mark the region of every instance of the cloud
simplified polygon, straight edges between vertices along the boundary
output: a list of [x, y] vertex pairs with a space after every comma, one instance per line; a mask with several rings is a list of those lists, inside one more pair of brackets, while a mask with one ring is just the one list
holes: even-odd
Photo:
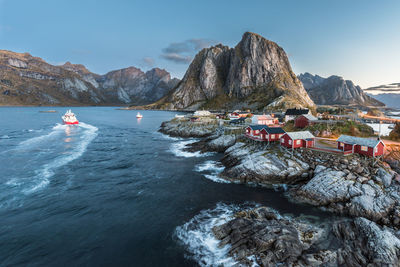
[[192, 57], [191, 56], [187, 56], [176, 53], [165, 53], [160, 56], [165, 59], [173, 62], [178, 63], [186, 64], [191, 62], [192, 61]]
[[155, 60], [153, 58], [149, 57], [144, 57], [142, 60], [142, 64], [140, 65], [143, 65], [147, 67], [153, 67], [155, 64]]
[[194, 54], [200, 50], [209, 46], [216, 43], [215, 41], [208, 39], [197, 39], [193, 38], [195, 39], [191, 39], [181, 42], [177, 42], [169, 44], [166, 48], [162, 49], [161, 57], [167, 60], [177, 63], [186, 64], [190, 63], [193, 58]]

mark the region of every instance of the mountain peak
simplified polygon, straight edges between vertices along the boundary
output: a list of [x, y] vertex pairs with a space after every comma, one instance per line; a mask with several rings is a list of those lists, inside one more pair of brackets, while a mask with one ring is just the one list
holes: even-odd
[[317, 75], [313, 75], [309, 73], [299, 74], [298, 78], [300, 79], [311, 98], [316, 104], [325, 105], [351, 105], [349, 104], [364, 106], [380, 106], [384, 105], [384, 104], [372, 98], [364, 93], [359, 86], [357, 86], [350, 80], [345, 80], [342, 76], [332, 75], [327, 78], [322, 77]]
[[194, 109], [199, 107], [219, 109], [231, 107], [242, 108], [247, 107], [253, 109], [293, 107], [313, 107], [314, 104], [305, 91], [301, 83], [293, 72], [286, 54], [283, 49], [276, 44], [255, 33], [246, 32], [239, 43], [233, 49], [221, 44], [201, 50], [194, 58], [181, 82], [170, 95], [168, 99], [164, 99], [156, 105], [167, 108], [185, 109], [189, 108]]

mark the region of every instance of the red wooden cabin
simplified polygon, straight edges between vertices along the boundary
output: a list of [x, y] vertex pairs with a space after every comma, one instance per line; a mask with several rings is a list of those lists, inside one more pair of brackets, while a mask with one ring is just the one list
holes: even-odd
[[273, 141], [279, 141], [281, 137], [285, 134], [285, 132], [282, 128], [278, 127], [270, 127], [263, 125], [251, 125], [246, 128], [246, 130], [245, 135], [252, 140], [272, 142]]
[[295, 127], [300, 128], [304, 128], [310, 125], [314, 122], [318, 121], [318, 119], [312, 115], [310, 114], [299, 115], [295, 120]]
[[352, 151], [350, 152], [355, 153], [372, 157], [380, 156], [384, 154], [384, 149], [385, 145], [380, 139], [376, 138], [365, 138], [349, 136], [345, 135], [341, 135], [337, 140], [338, 149], [342, 150], [344, 152]]
[[286, 147], [289, 148], [310, 147], [314, 147], [315, 137], [308, 131], [301, 131], [297, 132], [286, 132], [281, 138], [281, 145]]

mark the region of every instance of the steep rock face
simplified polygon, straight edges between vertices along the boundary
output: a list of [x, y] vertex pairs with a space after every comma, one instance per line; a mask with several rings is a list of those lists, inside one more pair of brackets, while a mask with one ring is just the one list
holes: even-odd
[[326, 78], [316, 75], [315, 76], [309, 73], [299, 74], [298, 78], [300, 79], [308, 93], [315, 103], [321, 105], [335, 105], [333, 104], [345, 105], [352, 104], [364, 106], [383, 106], [384, 104], [369, 96], [358, 86], [354, 85], [353, 81], [345, 80], [341, 77], [337, 76], [331, 76]]
[[116, 104], [144, 104], [153, 102], [165, 96], [171, 88], [175, 87], [179, 80], [171, 78], [167, 71], [156, 68], [145, 73], [134, 67], [110, 72], [105, 75], [100, 75], [90, 72], [85, 66], [68, 62], [60, 66], [56, 66], [49, 64], [40, 58], [34, 57], [27, 53], [23, 54], [4, 50], [0, 50], [0, 105], [93, 105]]
[[156, 101], [167, 94], [169, 90], [177, 84], [177, 79], [171, 79], [170, 75], [167, 71], [157, 68], [150, 70], [146, 73], [135, 67], [130, 67], [128, 68], [112, 71], [102, 76], [97, 80], [106, 95], [115, 101], [120, 101], [124, 103], [140, 104], [153, 102]]
[[198, 53], [190, 65], [181, 83], [166, 97], [152, 107], [171, 109], [195, 109], [201, 106], [208, 108], [240, 108], [247, 107], [255, 109], [289, 107], [313, 107], [314, 104], [300, 82], [292, 71], [285, 51], [275, 43], [253, 33], [246, 32], [235, 48], [219, 45], [204, 49]]

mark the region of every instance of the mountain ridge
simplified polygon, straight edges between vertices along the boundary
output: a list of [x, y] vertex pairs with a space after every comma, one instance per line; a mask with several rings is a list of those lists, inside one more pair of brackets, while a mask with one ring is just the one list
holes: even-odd
[[[135, 67], [130, 67], [123, 69], [111, 71], [103, 75], [96, 74], [87, 69], [84, 65], [67, 62], [62, 65], [53, 65], [48, 63], [40, 57], [35, 57], [28, 53], [21, 53], [5, 50], [0, 50], [0, 105], [110, 105], [143, 104], [154, 102], [162, 97], [177, 84], [179, 80], [170, 76], [166, 70], [154, 68], [145, 72]], [[119, 76], [112, 75], [119, 72], [123, 74]], [[123, 70], [135, 70], [134, 74], [128, 71]]]
[[303, 84], [305, 89], [316, 104], [321, 105], [348, 105], [371, 106], [384, 106], [384, 104], [377, 100], [367, 95], [360, 87], [355, 85], [351, 80], [345, 80], [341, 77], [336, 75], [332, 75], [326, 78], [306, 72], [297, 76]]

